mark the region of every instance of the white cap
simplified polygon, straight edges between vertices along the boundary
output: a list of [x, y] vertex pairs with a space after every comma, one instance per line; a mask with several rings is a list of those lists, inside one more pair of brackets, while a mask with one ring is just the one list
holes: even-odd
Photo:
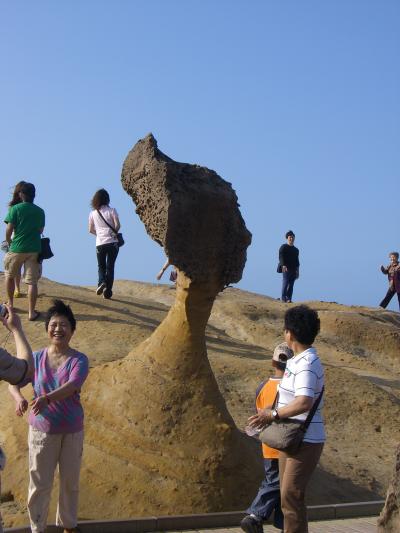
[[288, 359], [292, 358], [294, 355], [293, 351], [291, 350], [286, 342], [283, 342], [276, 346], [275, 350], [274, 350], [272, 359], [277, 362], [284, 363], [286, 363]]

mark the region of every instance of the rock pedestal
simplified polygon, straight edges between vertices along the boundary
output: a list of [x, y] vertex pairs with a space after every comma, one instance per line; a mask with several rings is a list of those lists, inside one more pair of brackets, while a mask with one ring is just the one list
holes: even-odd
[[246, 258], [246, 250], [251, 238], [238, 209], [237, 198], [231, 186], [213, 171], [194, 165], [176, 163], [159, 151], [154, 137], [149, 135], [135, 146], [126, 159], [122, 170], [122, 184], [137, 205], [137, 212], [151, 237], [162, 245], [171, 262], [178, 270], [176, 298], [167, 316], [151, 336], [122, 360], [97, 367], [91, 372], [84, 399], [92, 415], [86, 426], [86, 442], [92, 462], [86, 475], [86, 483], [94, 499], [109, 485], [115, 506], [130, 504], [130, 514], [211, 512], [244, 508], [256, 488], [260, 472], [258, 468], [259, 457], [248, 437], [237, 429], [227, 409], [208, 361], [205, 339], [205, 330], [215, 298], [225, 286], [240, 279]]

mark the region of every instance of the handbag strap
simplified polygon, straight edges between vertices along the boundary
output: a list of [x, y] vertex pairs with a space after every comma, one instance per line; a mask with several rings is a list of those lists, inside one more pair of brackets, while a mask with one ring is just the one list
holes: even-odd
[[114, 227], [110, 225], [101, 213], [99, 209], [96, 210], [99, 215], [106, 224], [116, 235], [117, 233], [117, 232]]
[[323, 386], [318, 398], [317, 399], [310, 410], [308, 415], [305, 421], [302, 426], [303, 426], [303, 430], [305, 433], [310, 424], [312, 419], [314, 416], [322, 398], [322, 396], [324, 392], [324, 386]]

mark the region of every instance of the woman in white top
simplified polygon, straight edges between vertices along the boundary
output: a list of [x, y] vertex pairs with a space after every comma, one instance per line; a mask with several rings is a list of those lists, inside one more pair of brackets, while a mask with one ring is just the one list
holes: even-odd
[[[316, 350], [312, 345], [320, 329], [320, 321], [317, 312], [304, 305], [300, 305], [289, 309], [285, 314], [285, 340], [294, 353], [294, 357], [288, 361], [284, 375], [279, 386], [278, 406], [275, 410], [267, 409], [257, 415], [257, 424], [261, 426], [274, 420], [287, 419], [305, 420], [315, 401], [319, 397], [324, 386], [324, 371]], [[322, 399], [305, 434], [304, 440], [296, 453], [279, 452], [279, 463], [281, 499], [281, 506], [284, 516], [284, 533], [308, 533], [308, 525], [305, 501], [305, 492], [308, 483], [321, 455], [326, 437], [321, 412], [323, 402]]]
[[89, 232], [96, 235], [96, 250], [98, 266], [98, 286], [96, 292], [99, 295], [103, 294], [103, 298], [110, 299], [112, 296], [112, 290], [114, 278], [114, 266], [119, 251], [117, 235], [120, 228], [119, 218], [116, 209], [109, 206], [110, 200], [108, 192], [104, 189], [100, 189], [93, 196], [91, 203], [93, 209], [89, 216]]

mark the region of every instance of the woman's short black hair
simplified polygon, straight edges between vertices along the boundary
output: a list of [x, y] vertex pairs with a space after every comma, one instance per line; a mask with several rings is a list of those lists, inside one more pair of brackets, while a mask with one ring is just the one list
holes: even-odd
[[100, 209], [100, 207], [104, 206], [108, 206], [110, 202], [110, 198], [108, 192], [104, 189], [99, 189], [94, 195], [91, 202], [91, 205], [93, 209]]
[[290, 308], [286, 311], [284, 319], [284, 329], [290, 331], [298, 342], [305, 345], [312, 345], [316, 337], [320, 330], [320, 320], [316, 311], [305, 305], [301, 305]]
[[70, 323], [72, 331], [75, 331], [76, 327], [76, 320], [70, 306], [66, 304], [60, 299], [53, 299], [53, 305], [47, 310], [46, 314], [45, 327], [47, 332], [48, 326], [51, 319], [55, 316], [62, 316], [68, 319]]
[[290, 230], [286, 233], [285, 237], [286, 239], [290, 236], [295, 237], [295, 235], [293, 231], [291, 230]]

